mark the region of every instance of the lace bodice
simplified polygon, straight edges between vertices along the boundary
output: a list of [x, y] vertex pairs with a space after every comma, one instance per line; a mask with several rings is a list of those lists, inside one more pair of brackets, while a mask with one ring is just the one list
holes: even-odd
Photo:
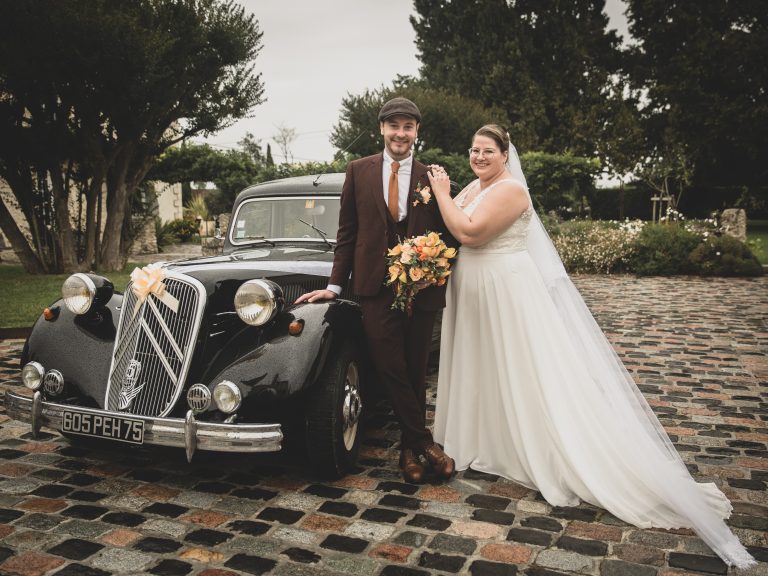
[[[494, 252], [517, 252], [527, 249], [528, 231], [529, 225], [534, 212], [530, 205], [512, 225], [496, 237], [484, 245], [473, 248], [462, 246], [461, 251]], [[474, 187], [479, 185], [479, 181], [476, 181], [455, 198], [455, 203], [470, 217], [487, 193], [498, 184], [505, 182], [516, 181], [511, 179], [504, 179], [496, 182], [480, 192], [467, 204], [463, 206], [463, 201]]]

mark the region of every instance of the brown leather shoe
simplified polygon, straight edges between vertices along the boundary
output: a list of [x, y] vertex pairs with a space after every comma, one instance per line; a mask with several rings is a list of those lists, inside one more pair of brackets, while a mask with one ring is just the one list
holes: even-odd
[[448, 456], [437, 443], [433, 443], [432, 445], [424, 449], [424, 455], [431, 466], [436, 476], [446, 479], [451, 478], [455, 473], [455, 463], [454, 459]]
[[425, 475], [425, 468], [419, 460], [415, 453], [412, 449], [403, 449], [401, 453], [399, 465], [405, 480], [412, 483], [422, 483]]

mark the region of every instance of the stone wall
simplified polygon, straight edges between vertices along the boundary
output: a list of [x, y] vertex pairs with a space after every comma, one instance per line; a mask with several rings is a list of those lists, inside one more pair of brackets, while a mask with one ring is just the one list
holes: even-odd
[[131, 248], [130, 254], [134, 255], [149, 254], [158, 254], [157, 240], [154, 219], [148, 219], [142, 226], [140, 218], [134, 217], [134, 226], [140, 226], [141, 228]]

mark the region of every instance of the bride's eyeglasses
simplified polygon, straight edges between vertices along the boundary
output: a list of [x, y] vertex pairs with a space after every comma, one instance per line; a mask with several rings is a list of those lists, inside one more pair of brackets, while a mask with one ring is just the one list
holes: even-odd
[[468, 149], [469, 155], [471, 157], [477, 157], [482, 156], [486, 158], [492, 158], [498, 151], [491, 149], [480, 150], [482, 149], [472, 147]]

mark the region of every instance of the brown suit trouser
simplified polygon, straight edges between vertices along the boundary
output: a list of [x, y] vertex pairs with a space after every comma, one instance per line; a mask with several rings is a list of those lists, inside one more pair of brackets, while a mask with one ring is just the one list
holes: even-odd
[[401, 447], [420, 451], [433, 443], [432, 435], [426, 427], [426, 372], [436, 311], [420, 310], [416, 303], [410, 317], [404, 312], [390, 308], [394, 298], [392, 287], [383, 287], [377, 295], [360, 298], [364, 327], [373, 363], [380, 380], [387, 390], [395, 413], [401, 425]]

